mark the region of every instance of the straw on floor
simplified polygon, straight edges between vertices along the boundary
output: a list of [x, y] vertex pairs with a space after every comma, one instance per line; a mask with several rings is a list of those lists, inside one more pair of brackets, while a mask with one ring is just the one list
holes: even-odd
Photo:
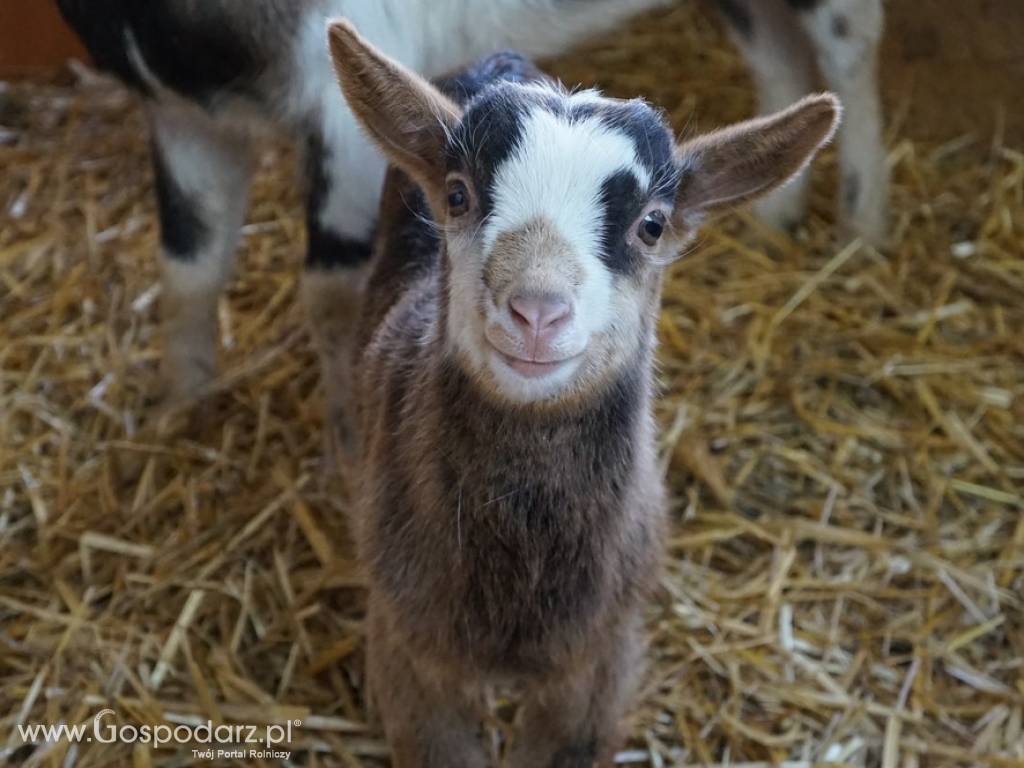
[[[983, 135], [952, 136], [942, 145], [902, 140], [899, 109], [892, 114], [893, 246], [881, 251], [839, 238], [832, 223], [833, 153], [818, 160], [812, 213], [795, 237], [767, 231], [747, 214], [708, 226], [699, 247], [673, 268], [664, 288], [659, 408], [674, 523], [662, 589], [650, 612], [650, 667], [620, 762], [639, 765], [1023, 766], [1024, 744], [1024, 153]], [[0, 90], [0, 610], [0, 754], [13, 765], [191, 765], [191, 748], [92, 742], [21, 746], [17, 725], [86, 722], [107, 706], [121, 723], [260, 723], [299, 720], [289, 765], [381, 766], [387, 748], [364, 709], [361, 578], [346, 531], [344, 489], [325, 479], [320, 459], [322, 393], [297, 297], [303, 234], [290, 152], [274, 143], [262, 157], [234, 282], [221, 305], [223, 370], [213, 401], [186, 424], [157, 424], [158, 307], [157, 236], [144, 122], [135, 102], [119, 87], [82, 84], [11, 84]], [[600, 83], [615, 95], [644, 95], [665, 108], [680, 132], [744, 117], [754, 109], [746, 72], [717, 29], [699, 12], [685, 6], [647, 20], [552, 65], [568, 82]], [[505, 730], [511, 706], [499, 700], [492, 726]], [[279, 765], [269, 756], [219, 764]]]

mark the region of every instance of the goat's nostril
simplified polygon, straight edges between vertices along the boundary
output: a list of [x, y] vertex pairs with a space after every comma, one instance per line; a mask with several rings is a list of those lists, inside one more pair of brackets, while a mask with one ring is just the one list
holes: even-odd
[[570, 304], [559, 296], [546, 295], [518, 294], [509, 300], [509, 311], [516, 323], [535, 332], [548, 331], [568, 318], [570, 314]]

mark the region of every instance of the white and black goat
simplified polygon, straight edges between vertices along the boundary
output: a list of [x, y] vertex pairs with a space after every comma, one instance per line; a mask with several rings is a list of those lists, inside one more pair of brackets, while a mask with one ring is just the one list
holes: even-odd
[[525, 693], [520, 730], [506, 753], [509, 768], [587, 768], [611, 765], [620, 719], [630, 704], [643, 658], [642, 608], [657, 576], [666, 511], [652, 415], [652, 367], [663, 268], [678, 256], [704, 218], [767, 194], [797, 174], [836, 128], [839, 105], [832, 95], [809, 96], [783, 111], [676, 144], [662, 115], [641, 100], [613, 100], [593, 91], [568, 92], [515, 54], [497, 54], [436, 87], [365, 42], [346, 20], [331, 25], [330, 42], [339, 82], [356, 118], [393, 164], [385, 185], [354, 356], [358, 486], [353, 522], [369, 581], [368, 680], [398, 768], [483, 768], [491, 763], [478, 734], [487, 685], [517, 683]]
[[[346, 341], [356, 316], [386, 162], [362, 133], [337, 91], [322, 36], [327, 17], [348, 17], [377, 47], [426, 77], [437, 77], [495, 50], [513, 46], [530, 55], [550, 55], [591, 34], [616, 27], [640, 11], [664, 4], [662, 0], [206, 0], [57, 0], [99, 66], [113, 72], [144, 95], [152, 127], [163, 266], [164, 371], [172, 396], [188, 396], [200, 391], [215, 373], [217, 299], [228, 277], [246, 207], [251, 165], [251, 131], [254, 115], [286, 128], [306, 150], [308, 244], [304, 292], [329, 379], [346, 380]], [[874, 64], [882, 23], [881, 0], [717, 0], [752, 66], [766, 112], [811, 91], [815, 53], [828, 85], [848, 104], [852, 115], [841, 138], [842, 208], [847, 221], [857, 232], [877, 240], [884, 231], [886, 180]], [[788, 223], [800, 217], [805, 199], [802, 180], [769, 199], [764, 210], [775, 223]], [[344, 402], [328, 402], [336, 422]]]

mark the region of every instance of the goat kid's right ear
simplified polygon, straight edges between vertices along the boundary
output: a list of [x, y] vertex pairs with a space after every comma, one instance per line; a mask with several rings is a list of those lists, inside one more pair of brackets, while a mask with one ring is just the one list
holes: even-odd
[[825, 93], [806, 97], [785, 110], [724, 128], [683, 143], [677, 148], [676, 160], [681, 176], [675, 203], [675, 218], [684, 231], [690, 231], [706, 217], [744, 204], [760, 197], [785, 183], [802, 170], [815, 154], [832, 136], [840, 120], [841, 106], [835, 95]]
[[352, 24], [345, 19], [329, 23], [328, 32], [330, 52], [341, 89], [356, 118], [389, 159], [421, 185], [431, 198], [443, 189], [445, 170], [443, 151], [449, 134], [456, 126], [461, 116], [459, 107], [427, 81], [384, 54], [359, 35]]

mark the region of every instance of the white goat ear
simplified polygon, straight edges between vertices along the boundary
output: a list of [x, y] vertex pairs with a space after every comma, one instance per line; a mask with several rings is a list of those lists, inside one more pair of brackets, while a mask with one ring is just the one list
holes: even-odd
[[677, 147], [676, 161], [681, 173], [675, 204], [675, 215], [683, 227], [691, 227], [705, 217], [754, 200], [786, 182], [803, 169], [819, 148], [831, 138], [839, 122], [841, 111], [840, 103], [834, 95], [826, 93], [807, 97], [781, 112], [739, 123], [687, 141]]
[[388, 57], [360, 36], [348, 20], [336, 20], [329, 24], [328, 33], [330, 50], [338, 81], [346, 99], [355, 116], [389, 159], [415, 179], [428, 193], [441, 188], [445, 173], [443, 152], [448, 134], [457, 124], [461, 116], [459, 107], [423, 78]]

